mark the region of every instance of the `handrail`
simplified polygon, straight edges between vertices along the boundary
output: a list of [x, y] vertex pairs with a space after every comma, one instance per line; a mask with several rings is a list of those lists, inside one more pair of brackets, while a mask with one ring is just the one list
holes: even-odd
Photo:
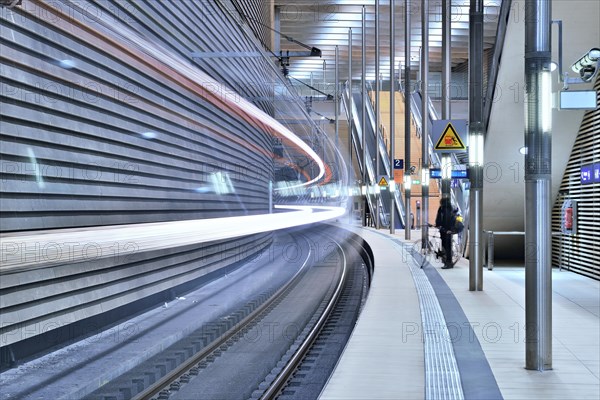
[[[376, 178], [372, 160], [369, 159], [366, 165], [361, 165], [361, 160], [359, 156], [357, 160], [359, 164], [359, 167], [365, 168], [366, 166], [368, 177], [370, 182], [374, 182]], [[368, 146], [366, 143], [362, 143], [362, 124], [358, 123], [358, 121], [354, 121], [355, 122], [353, 125], [356, 131], [360, 133], [360, 139], [354, 141], [357, 151], [361, 151], [363, 147], [359, 148], [359, 144], [364, 147], [368, 154]], [[344, 83], [344, 90], [342, 90], [342, 100], [346, 109], [348, 109], [348, 99], [350, 95], [347, 83]], [[367, 193], [366, 198], [370, 209], [374, 209], [373, 204], [371, 197], [371, 193], [369, 193], [367, 188]], [[358, 119], [358, 114], [356, 111], [354, 102], [351, 102], [353, 109], [353, 115], [355, 119]], [[366, 182], [362, 183], [369, 188]]]
[[[393, 170], [390, 165], [388, 152], [381, 134], [378, 129], [379, 134], [378, 139], [379, 151], [381, 155], [381, 161], [384, 165], [384, 171], [388, 176], [393, 177]], [[397, 190], [393, 192], [394, 200], [400, 216], [402, 225], [406, 226], [406, 222], [407, 220], [405, 210], [404, 200]], [[368, 116], [372, 126], [376, 124], [375, 120], [374, 108], [371, 100], [369, 96], [365, 96], [368, 98], [370, 106], [367, 109]], [[367, 91], [372, 90], [371, 84], [367, 81]]]
[[[493, 270], [494, 264], [494, 236], [524, 236], [526, 232], [520, 231], [499, 231], [486, 230], [482, 231], [487, 235], [487, 262], [485, 262], [485, 251], [484, 254], [484, 265], [487, 264], [488, 270]], [[551, 232], [551, 236], [561, 235], [565, 235], [565, 233], [560, 231], [555, 231]], [[559, 270], [563, 271], [562, 270], [562, 264], [563, 263], [559, 262]], [[559, 260], [563, 259], [562, 258], [562, 252], [559, 256]], [[562, 250], [562, 246], [560, 249]]]
[[[384, 168], [384, 172], [390, 176], [393, 172], [389, 161], [389, 157], [381, 135], [381, 129], [373, 130], [378, 132], [377, 143], [378, 150], [382, 156], [380, 159]], [[355, 103], [352, 101], [354, 123], [352, 124], [360, 137], [355, 143], [362, 143], [362, 131], [363, 127], [359, 119], [360, 114], [355, 107]], [[394, 199], [402, 225], [405, 225], [406, 218], [404, 210], [404, 205], [402, 197], [398, 195], [398, 191], [394, 191]], [[375, 128], [375, 118], [371, 100], [367, 95], [363, 100], [368, 104], [367, 108], [367, 117], [371, 125]], [[384, 226], [389, 226], [389, 219], [385, 212], [381, 197], [377, 197], [380, 205], [380, 220]], [[367, 163], [367, 170], [370, 176], [371, 182], [375, 181], [375, 168], [371, 159]], [[343, 99], [346, 105], [350, 95], [347, 83], [344, 83]], [[368, 144], [365, 143], [367, 154], [370, 154]], [[390, 213], [395, 210], [389, 210]], [[368, 87], [370, 88], [370, 83]]]

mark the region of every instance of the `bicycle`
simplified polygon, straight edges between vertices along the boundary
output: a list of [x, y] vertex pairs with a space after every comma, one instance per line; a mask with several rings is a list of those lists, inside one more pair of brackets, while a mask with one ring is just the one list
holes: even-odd
[[[421, 263], [420, 267], [422, 268], [429, 259], [429, 255], [434, 255], [436, 260], [440, 261], [442, 265], [446, 265], [446, 257], [445, 252], [441, 245], [441, 237], [437, 229], [429, 229], [428, 237], [425, 248], [423, 248], [423, 239], [416, 240], [412, 248], [421, 255]], [[460, 245], [457, 233], [452, 233], [452, 256], [451, 265], [454, 266], [461, 257]], [[428, 224], [429, 228], [434, 228], [434, 225]]]

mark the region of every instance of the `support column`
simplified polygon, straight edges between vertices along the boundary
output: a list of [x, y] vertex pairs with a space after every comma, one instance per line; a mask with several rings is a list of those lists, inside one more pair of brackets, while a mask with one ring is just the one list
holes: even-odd
[[527, 151], [525, 158], [525, 301], [526, 333], [526, 369], [542, 371], [552, 369], [552, 275], [551, 252], [551, 138], [552, 116], [551, 94], [552, 86], [550, 67], [551, 57], [551, 2], [544, 0], [527, 0], [525, 11], [525, 144]]
[[404, 180], [405, 204], [406, 214], [405, 239], [410, 241], [412, 224], [411, 211], [411, 194], [412, 178], [410, 174], [411, 160], [411, 76], [410, 78], [411, 70], [411, 41], [410, 0], [405, 0], [405, 83], [404, 88], [405, 110], [404, 119], [405, 117], [405, 148], [404, 155], [405, 159]]
[[274, 6], [274, 33], [272, 31], [273, 45], [273, 51], [275, 54], [279, 54], [281, 50], [281, 35], [275, 32], [281, 32], [281, 6]]
[[395, 194], [394, 167], [395, 145], [395, 79], [394, 75], [395, 57], [395, 0], [390, 0], [390, 84], [390, 152], [389, 156], [390, 174], [389, 191], [390, 189], [390, 234], [395, 234], [395, 211], [396, 207], [395, 202]]
[[368, 187], [370, 186], [370, 182], [368, 182], [368, 177], [366, 163], [367, 163], [366, 140], [366, 109], [367, 105], [366, 76], [366, 7], [362, 6], [362, 33], [361, 70], [361, 85], [362, 107], [361, 123], [362, 141], [362, 163], [363, 167], [362, 176], [362, 184], [365, 189], [364, 193], [362, 194], [363, 202], [363, 212], [362, 214], [363, 226], [366, 226], [366, 209], [368, 206], [368, 202], [366, 196], [368, 196]]
[[269, 195], [268, 200], [269, 214], [273, 213], [273, 181], [271, 180], [269, 180], [268, 189]]
[[[375, 142], [376, 164], [376, 175], [375, 180], [379, 179], [380, 171], [379, 132], [380, 122], [380, 73], [379, 69], [380, 63], [380, 44], [379, 19], [380, 15], [379, 0], [375, 0], [375, 51], [376, 49], [375, 72], [376, 91], [375, 100], [375, 117], [376, 121], [375, 126]], [[376, 229], [380, 229], [380, 197], [378, 191], [378, 186], [376, 186], [375, 196], [376, 206]]]
[[[352, 88], [352, 28], [348, 28], [348, 88], [349, 92], [348, 111], [348, 158], [349, 162], [348, 167], [348, 188], [350, 188], [352, 184], [353, 171], [352, 152], [352, 144], [353, 118], [353, 106], [354, 104]], [[354, 200], [351, 201], [349, 220], [351, 223], [354, 204]]]
[[483, 272], [483, 170], [484, 132], [485, 128], [483, 122], [483, 15], [484, 9], [483, 0], [470, 0], [469, 41], [469, 150], [470, 197], [469, 256], [469, 291], [481, 291], [483, 284], [482, 276]]
[[428, 120], [429, 116], [428, 109], [428, 91], [429, 45], [428, 41], [429, 35], [429, 4], [428, 0], [422, 0], [422, 43], [421, 66], [422, 81], [421, 83], [422, 105], [422, 175], [421, 179], [422, 189], [422, 219], [421, 224], [423, 249], [427, 246], [429, 213], [429, 134]]
[[[451, 8], [449, 5], [449, 0], [442, 0], [442, 89], [442, 119], [447, 120], [451, 120], [451, 105], [449, 88], [451, 80], [451, 17]], [[442, 198], [451, 199], [451, 172], [452, 169], [450, 153], [442, 153]]]
[[335, 108], [334, 112], [335, 118], [335, 148], [339, 150], [339, 100], [340, 96], [339, 85], [339, 49], [337, 45], [335, 47], [335, 91], [334, 106]]

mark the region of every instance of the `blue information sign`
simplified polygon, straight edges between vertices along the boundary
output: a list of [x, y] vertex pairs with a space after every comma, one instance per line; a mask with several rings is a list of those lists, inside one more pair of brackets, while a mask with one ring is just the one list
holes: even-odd
[[597, 163], [593, 164], [593, 182], [596, 183], [600, 183], [600, 163]]
[[404, 160], [402, 159], [394, 159], [394, 169], [404, 169]]
[[469, 177], [468, 170], [466, 169], [462, 170], [452, 170], [451, 178], [458, 179], [465, 179]]
[[594, 166], [590, 164], [591, 165], [585, 165], [581, 167], [581, 183], [584, 184], [589, 184], [593, 182], [593, 177], [592, 173], [593, 173]]
[[[452, 170], [451, 174], [451, 178], [454, 179], [465, 179], [469, 178], [468, 169], [463, 169], [465, 170]], [[434, 168], [430, 169], [430, 178], [433, 179], [440, 179], [442, 178], [441, 169], [437, 168]]]

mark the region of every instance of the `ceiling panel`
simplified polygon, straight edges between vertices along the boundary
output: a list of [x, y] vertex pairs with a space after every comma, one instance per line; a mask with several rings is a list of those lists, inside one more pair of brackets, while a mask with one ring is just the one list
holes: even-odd
[[[290, 76], [301, 79], [316, 79], [329, 81], [333, 81], [335, 66], [335, 47], [338, 46], [340, 55], [340, 79], [344, 80], [348, 79], [348, 30], [352, 28], [353, 79], [359, 79], [361, 72], [362, 9], [364, 4], [367, 13], [366, 36], [367, 77], [373, 78], [375, 74], [375, 1], [335, 0], [316, 1], [312, 0], [275, 0], [274, 4], [280, 12], [280, 29], [283, 34], [309, 46], [318, 47], [322, 52], [322, 58], [291, 58], [289, 69]], [[469, 0], [451, 1], [452, 66], [465, 62], [468, 54], [468, 38]], [[429, 21], [430, 71], [441, 71], [441, 1], [429, 2]], [[384, 79], [389, 79], [390, 8], [388, 0], [380, 0], [380, 72]], [[411, 1], [411, 68], [418, 70], [419, 54], [421, 43], [421, 1]], [[396, 0], [395, 15], [395, 68], [397, 73], [399, 68], [404, 66], [404, 0]], [[495, 42], [496, 29], [501, 0], [485, 2], [484, 29], [484, 48], [490, 48]], [[302, 51], [307, 49], [281, 38], [281, 49], [285, 50]]]

